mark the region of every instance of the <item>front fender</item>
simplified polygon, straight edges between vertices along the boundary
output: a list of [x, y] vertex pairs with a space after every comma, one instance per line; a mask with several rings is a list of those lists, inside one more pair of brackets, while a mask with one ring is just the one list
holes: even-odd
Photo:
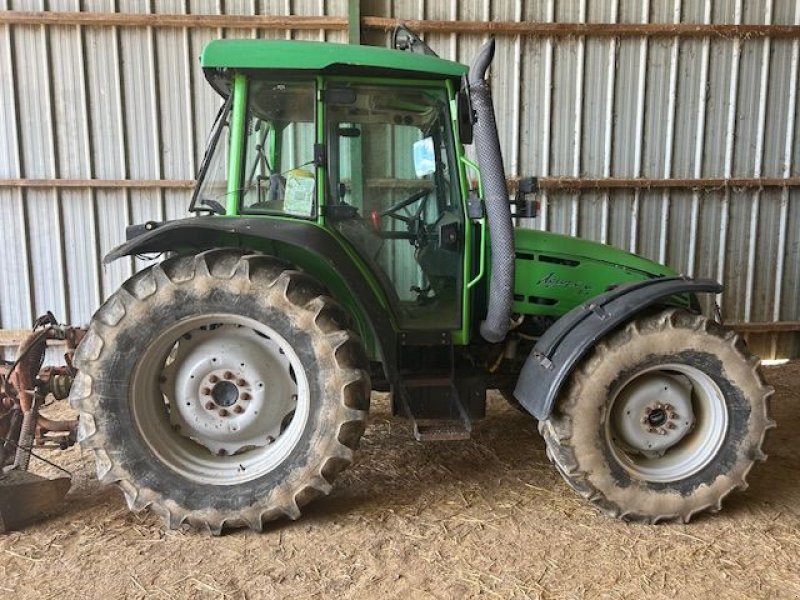
[[611, 291], [600, 295], [573, 309], [551, 326], [539, 340], [523, 366], [514, 393], [517, 400], [537, 419], [544, 420], [549, 417], [564, 382], [580, 360], [599, 339], [646, 308], [677, 294], [720, 293], [724, 288], [714, 280], [695, 280], [679, 277], [664, 277], [620, 286]]

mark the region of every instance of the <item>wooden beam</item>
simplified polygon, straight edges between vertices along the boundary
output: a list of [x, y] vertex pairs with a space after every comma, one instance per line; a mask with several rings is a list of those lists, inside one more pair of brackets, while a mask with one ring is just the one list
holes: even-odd
[[[735, 188], [769, 188], [800, 187], [800, 177], [774, 178], [738, 178], [672, 179], [614, 178], [580, 178], [555, 176], [538, 178], [539, 188], [550, 191], [571, 190], [620, 189], [693, 189], [720, 190]], [[113, 189], [117, 188], [138, 189], [192, 189], [196, 183], [192, 180], [115, 180], [93, 179], [0, 179], [0, 188], [37, 189]], [[404, 182], [377, 179], [369, 181], [367, 185], [389, 187], [419, 187], [421, 180], [411, 180]], [[517, 179], [508, 179], [509, 189], [517, 189]]]
[[[673, 179], [619, 178], [585, 178], [563, 177], [544, 177], [538, 178], [539, 188], [546, 190], [583, 190], [606, 189], [694, 189], [721, 190], [733, 188], [752, 188], [793, 187], [800, 186], [800, 177], [774, 178], [728, 178]], [[511, 189], [517, 189], [517, 180], [513, 179], [508, 182]]]
[[0, 188], [47, 189], [57, 188], [62, 189], [112, 189], [116, 188], [137, 189], [190, 189], [194, 187], [196, 181], [188, 180], [116, 180], [94, 179], [0, 179]]
[[775, 322], [737, 322], [727, 323], [724, 325], [740, 333], [779, 333], [800, 332], [800, 321], [777, 321]]
[[[31, 329], [0, 329], [0, 348], [5, 347], [19, 346], [21, 343], [31, 335], [32, 331]], [[65, 344], [64, 340], [47, 340], [47, 346], [55, 346]]]
[[729, 24], [651, 23], [644, 24], [630, 23], [545, 23], [526, 21], [517, 22], [509, 21], [486, 21], [407, 20], [370, 16], [364, 16], [362, 20], [362, 27], [389, 31], [402, 23], [418, 33], [451, 33], [519, 35], [557, 37], [585, 35], [602, 37], [661, 36], [702, 37], [710, 36], [731, 38], [738, 37], [752, 38], [769, 37], [784, 37], [795, 38], [800, 37], [800, 26], [784, 25]]
[[271, 15], [214, 15], [192, 14], [145, 14], [94, 12], [19, 11], [18, 11], [0, 11], [0, 24], [29, 25], [140, 27], [173, 28], [207, 28], [281, 30], [347, 30], [348, 24], [346, 17], [331, 16]]
[[[579, 36], [620, 37], [660, 36], [746, 38], [800, 38], [800, 27], [791, 25], [659, 23], [545, 23], [526, 21], [487, 21], [403, 20], [385, 17], [359, 15], [361, 28], [387, 31], [402, 23], [418, 32], [544, 36], [551, 37]], [[103, 12], [21, 11], [11, 10], [0, 12], [0, 24], [27, 25], [132, 27], [288, 30], [325, 30], [348, 31], [352, 44], [356, 23], [348, 16], [258, 15], [144, 14]], [[357, 0], [349, 0], [350, 6]]]

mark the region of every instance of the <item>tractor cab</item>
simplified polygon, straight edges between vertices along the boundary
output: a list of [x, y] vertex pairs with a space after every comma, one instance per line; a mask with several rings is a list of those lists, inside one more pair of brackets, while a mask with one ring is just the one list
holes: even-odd
[[470, 325], [463, 309], [466, 298], [465, 278], [474, 276], [470, 255], [465, 252], [467, 231], [465, 205], [467, 197], [465, 166], [454, 106], [467, 67], [434, 57], [377, 48], [342, 46], [309, 42], [236, 41], [209, 43], [201, 59], [207, 78], [226, 100], [217, 119], [190, 210], [229, 216], [281, 219], [311, 223], [327, 229], [344, 244], [376, 284], [398, 330], [448, 332], [466, 341]]

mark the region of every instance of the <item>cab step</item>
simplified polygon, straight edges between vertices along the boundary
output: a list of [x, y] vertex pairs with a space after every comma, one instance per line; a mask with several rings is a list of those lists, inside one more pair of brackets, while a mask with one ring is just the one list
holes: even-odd
[[466, 427], [463, 421], [445, 420], [424, 422], [414, 421], [414, 437], [419, 441], [427, 442], [430, 441], [448, 441], [467, 440], [471, 438], [471, 427]]
[[450, 373], [429, 372], [425, 373], [416, 373], [403, 379], [402, 399], [406, 416], [410, 419], [414, 437], [419, 441], [444, 441], [465, 440], [471, 437], [472, 423], [468, 412], [463, 405], [459, 391]]

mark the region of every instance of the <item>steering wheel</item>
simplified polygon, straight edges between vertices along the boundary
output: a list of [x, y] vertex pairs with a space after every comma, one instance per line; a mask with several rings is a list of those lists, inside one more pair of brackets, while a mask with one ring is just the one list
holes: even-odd
[[424, 210], [425, 202], [422, 203], [413, 216], [397, 214], [398, 211], [415, 203], [428, 196], [431, 190], [425, 189], [421, 189], [405, 199], [391, 206], [380, 213], [380, 217], [388, 216], [399, 220], [407, 224], [410, 224], [418, 219]]
[[[423, 219], [421, 218], [431, 191], [430, 189], [422, 189], [415, 192], [407, 198], [393, 205], [379, 213], [380, 217], [388, 217], [396, 219], [406, 224], [408, 233], [398, 236], [408, 240], [417, 247], [424, 245], [427, 231]], [[417, 202], [421, 202], [419, 206], [416, 210], [413, 215], [403, 214], [397, 212], [406, 208]]]

